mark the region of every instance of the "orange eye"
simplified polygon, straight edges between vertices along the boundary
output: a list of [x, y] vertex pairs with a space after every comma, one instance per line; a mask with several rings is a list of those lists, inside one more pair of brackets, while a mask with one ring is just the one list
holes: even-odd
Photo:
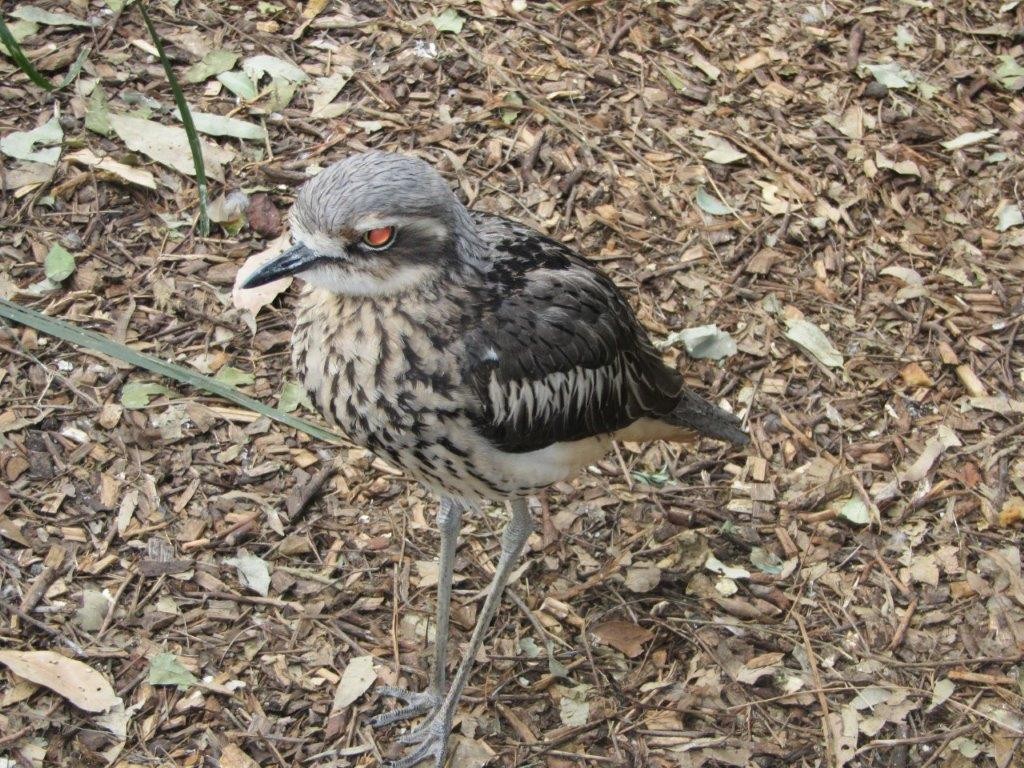
[[380, 249], [389, 246], [393, 240], [395, 235], [395, 227], [381, 227], [366, 231], [362, 237], [363, 243], [372, 248]]

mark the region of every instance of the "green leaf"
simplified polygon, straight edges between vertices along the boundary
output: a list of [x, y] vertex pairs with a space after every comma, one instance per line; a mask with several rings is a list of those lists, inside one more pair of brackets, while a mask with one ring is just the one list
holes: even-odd
[[92, 26], [89, 22], [79, 19], [69, 14], [51, 12], [34, 6], [26, 5], [9, 12], [12, 17], [41, 24], [55, 26], [80, 26], [87, 27]]
[[256, 99], [258, 92], [256, 86], [251, 78], [243, 72], [235, 70], [222, 73], [217, 76], [217, 80], [236, 96], [244, 100], [249, 101]]
[[271, 112], [277, 112], [281, 111], [287, 107], [291, 101], [298, 87], [297, 83], [288, 80], [283, 78], [274, 77], [270, 84], [270, 90], [266, 108]]
[[312, 101], [312, 107], [310, 113], [312, 118], [330, 119], [338, 116], [348, 110], [348, 104], [333, 104], [334, 99], [353, 75], [352, 68], [345, 66], [340, 66], [330, 77], [317, 78], [307, 91]]
[[174, 397], [178, 394], [161, 384], [151, 382], [128, 382], [122, 388], [120, 399], [123, 406], [129, 409], [140, 409], [148, 406], [153, 397], [164, 395], [170, 397]]
[[783, 561], [774, 553], [761, 547], [752, 547], [750, 554], [750, 562], [761, 571], [768, 574], [777, 575], [782, 572], [783, 565]]
[[231, 366], [224, 366], [218, 370], [214, 378], [215, 380], [229, 385], [234, 387], [252, 384], [255, 380], [254, 375]]
[[333, 444], [340, 444], [344, 442], [340, 435], [305, 420], [290, 415], [243, 394], [232, 387], [177, 364], [164, 361], [138, 351], [93, 331], [79, 327], [60, 319], [50, 317], [0, 298], [0, 316], [12, 321], [82, 347], [96, 351], [153, 373], [173, 379], [197, 389], [217, 396], [323, 441]]
[[89, 97], [85, 120], [85, 127], [89, 130], [108, 137], [112, 131], [109, 116], [108, 100], [104, 90], [98, 82]]
[[270, 580], [269, 566], [263, 559], [251, 553], [242, 550], [237, 557], [225, 559], [225, 563], [236, 567], [238, 577], [243, 586], [265, 597], [269, 594]]
[[710, 215], [729, 215], [734, 213], [733, 209], [708, 192], [704, 187], [699, 187], [696, 194], [696, 203], [704, 212]]
[[1012, 56], [1004, 54], [999, 56], [1001, 63], [995, 70], [994, 74], [997, 81], [1003, 88], [1013, 91], [1024, 89], [1024, 66], [1021, 66]]
[[564, 725], [571, 726], [581, 726], [586, 724], [589, 718], [590, 706], [586, 699], [588, 693], [592, 686], [585, 684], [581, 684], [566, 691], [560, 701], [560, 718]]
[[729, 333], [718, 329], [715, 324], [690, 328], [671, 333], [664, 341], [656, 344], [660, 348], [664, 349], [682, 343], [687, 351], [688, 355], [693, 358], [718, 360], [736, 354], [737, 346]]
[[672, 87], [674, 89], [681, 92], [687, 90], [688, 86], [685, 80], [675, 72], [667, 67], [659, 66], [659, 68], [666, 79]]
[[[167, 166], [184, 175], [194, 175], [197, 169], [191, 153], [189, 131], [184, 126], [169, 125], [127, 114], [111, 113], [109, 119], [112, 129], [130, 150], [144, 154], [153, 160]], [[200, 146], [204, 171], [219, 179], [223, 178], [222, 164], [230, 160], [234, 155], [212, 142], [203, 142]], [[207, 200], [206, 209], [208, 216], [209, 204]]]
[[965, 736], [959, 736], [949, 742], [949, 748], [957, 751], [965, 758], [972, 761], [984, 752], [985, 748], [978, 742]]
[[19, 20], [10, 24], [8, 28], [12, 37], [19, 43], [23, 41], [27, 38], [38, 33], [39, 25], [30, 21]]
[[56, 165], [60, 157], [64, 132], [55, 116], [44, 124], [32, 130], [19, 132], [12, 132], [0, 138], [0, 152], [13, 158], [48, 165]]
[[928, 706], [924, 712], [930, 712], [945, 703], [955, 691], [955, 684], [948, 678], [942, 678], [934, 683], [932, 691], [932, 696]]
[[500, 118], [505, 125], [511, 125], [518, 117], [520, 109], [524, 106], [524, 102], [521, 96], [515, 92], [509, 92], [503, 99], [503, 108], [500, 114]]
[[534, 638], [528, 636], [520, 639], [519, 644], [520, 650], [523, 651], [527, 658], [533, 659], [539, 657], [541, 653], [541, 649], [533, 639]]
[[76, 611], [74, 622], [86, 632], [95, 632], [101, 628], [111, 602], [101, 591], [90, 589], [84, 589], [82, 593], [82, 606]]
[[1002, 232], [1013, 227], [1024, 224], [1024, 214], [1019, 206], [1013, 203], [1005, 202], [1000, 208], [997, 215], [997, 223], [996, 227], [997, 231]]
[[891, 89], [900, 89], [909, 88], [917, 79], [915, 75], [904, 69], [898, 64], [894, 62], [880, 64], [861, 63], [861, 68], [871, 74], [874, 79], [881, 84]]
[[291, 62], [271, 55], [262, 54], [247, 58], [242, 64], [242, 69], [254, 82], [258, 82], [264, 75], [269, 75], [272, 80], [279, 79], [294, 83], [302, 83], [309, 78], [303, 70]]
[[279, 395], [278, 408], [287, 413], [294, 411], [300, 404], [309, 410], [314, 410], [313, 407], [303, 386], [295, 381], [286, 381], [283, 386]]
[[440, 32], [450, 32], [457, 35], [461, 33], [466, 19], [452, 8], [448, 8], [439, 15], [431, 18], [432, 25]]
[[844, 362], [842, 355], [818, 326], [804, 319], [794, 318], [786, 321], [785, 336], [804, 351], [828, 367], [842, 367]]
[[862, 499], [856, 496], [848, 499], [840, 503], [837, 510], [840, 517], [855, 525], [868, 525], [870, 522], [870, 511], [868, 507]]
[[909, 28], [903, 25], [898, 25], [892, 39], [900, 51], [907, 51], [916, 41], [912, 33]]
[[630, 475], [637, 481], [655, 487], [662, 487], [672, 479], [670, 474], [665, 471], [654, 472], [634, 471]]
[[194, 112], [193, 117], [197, 131], [208, 135], [262, 141], [267, 138], [267, 133], [262, 126], [235, 118], [214, 114]]
[[557, 660], [554, 656], [549, 654], [548, 659], [548, 664], [549, 672], [552, 676], [564, 678], [569, 678], [569, 671], [568, 667]]
[[163, 652], [153, 657], [150, 663], [148, 681], [149, 685], [177, 686], [178, 690], [184, 691], [198, 682], [196, 677], [189, 671], [183, 667], [174, 654]]
[[54, 244], [50, 249], [45, 258], [44, 263], [44, 269], [46, 277], [53, 282], [58, 283], [70, 276], [74, 271], [76, 266], [74, 256], [59, 244]]
[[199, 83], [229, 70], [234, 66], [240, 56], [232, 51], [221, 49], [216, 49], [203, 56], [202, 60], [186, 69], [183, 78], [187, 83]]

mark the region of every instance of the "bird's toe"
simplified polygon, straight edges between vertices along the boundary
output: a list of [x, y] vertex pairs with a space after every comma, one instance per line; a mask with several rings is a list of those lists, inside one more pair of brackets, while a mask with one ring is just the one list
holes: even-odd
[[443, 719], [434, 718], [425, 729], [417, 729], [420, 733], [419, 746], [408, 754], [388, 764], [388, 768], [411, 768], [428, 759], [433, 759], [435, 768], [444, 768], [448, 753], [447, 748], [451, 725]]
[[376, 728], [387, 726], [428, 712], [434, 712], [440, 707], [441, 697], [433, 691], [413, 692], [390, 686], [383, 686], [378, 690], [382, 695], [404, 702], [405, 706], [378, 715], [370, 719], [370, 724]]

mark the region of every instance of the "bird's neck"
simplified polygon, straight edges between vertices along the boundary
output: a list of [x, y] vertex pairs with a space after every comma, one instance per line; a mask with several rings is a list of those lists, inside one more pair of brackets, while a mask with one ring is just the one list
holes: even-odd
[[486, 243], [480, 235], [473, 219], [468, 209], [456, 200], [454, 204], [455, 208], [455, 218], [454, 237], [456, 261], [455, 270], [463, 277], [471, 279], [488, 271], [489, 267], [488, 250]]

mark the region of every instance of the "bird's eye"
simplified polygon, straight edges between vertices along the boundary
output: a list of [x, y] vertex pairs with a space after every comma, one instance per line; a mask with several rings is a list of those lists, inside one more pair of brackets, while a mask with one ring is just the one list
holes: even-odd
[[367, 246], [374, 249], [383, 249], [389, 247], [394, 240], [396, 232], [395, 227], [390, 226], [371, 229], [365, 232], [362, 237], [362, 242]]

